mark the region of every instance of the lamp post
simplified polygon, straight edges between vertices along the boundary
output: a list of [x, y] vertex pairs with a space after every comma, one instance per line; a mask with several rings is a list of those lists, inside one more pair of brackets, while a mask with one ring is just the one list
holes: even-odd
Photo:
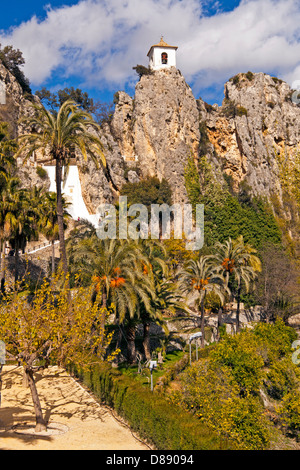
[[151, 375], [151, 391], [153, 391], [153, 377], [152, 372], [153, 374], [153, 369], [156, 368], [157, 364], [157, 361], [150, 361], [149, 367]]
[[191, 344], [193, 340], [196, 340], [196, 360], [198, 360], [198, 346], [197, 339], [201, 337], [202, 335], [202, 333], [200, 332], [196, 333], [195, 333], [191, 335], [190, 334], [189, 341], [189, 349], [190, 363], [191, 365]]

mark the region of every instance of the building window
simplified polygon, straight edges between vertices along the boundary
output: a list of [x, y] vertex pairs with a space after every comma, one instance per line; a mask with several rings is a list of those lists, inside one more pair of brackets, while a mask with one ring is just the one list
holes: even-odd
[[162, 64], [167, 64], [168, 62], [168, 54], [165, 52], [164, 51], [161, 55], [161, 58]]

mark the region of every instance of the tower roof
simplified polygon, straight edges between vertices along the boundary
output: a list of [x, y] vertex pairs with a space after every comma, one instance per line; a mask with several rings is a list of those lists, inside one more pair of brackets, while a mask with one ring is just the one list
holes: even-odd
[[161, 37], [160, 42], [157, 44], [151, 46], [147, 55], [148, 57], [150, 53], [152, 49], [152, 48], [157, 47], [167, 48], [171, 48], [177, 50], [178, 48], [178, 46], [172, 46], [166, 43], [163, 39], [163, 37]]

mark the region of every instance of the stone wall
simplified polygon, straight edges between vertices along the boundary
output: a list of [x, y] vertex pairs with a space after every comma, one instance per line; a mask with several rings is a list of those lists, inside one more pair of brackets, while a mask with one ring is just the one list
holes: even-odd
[[[48, 247], [30, 254], [20, 255], [19, 260], [18, 266], [19, 276], [19, 280], [25, 280], [28, 282], [35, 282], [43, 279], [43, 278], [51, 275], [51, 262], [52, 248]], [[8, 289], [14, 285], [15, 271], [15, 256], [7, 256], [5, 260], [6, 270], [6, 286]], [[55, 258], [56, 266], [59, 261], [58, 257]]]

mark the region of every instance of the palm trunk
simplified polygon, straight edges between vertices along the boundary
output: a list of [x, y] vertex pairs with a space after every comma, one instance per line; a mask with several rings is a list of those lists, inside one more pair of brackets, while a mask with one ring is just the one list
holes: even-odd
[[1, 292], [3, 294], [5, 294], [5, 267], [6, 269], [5, 262], [5, 241], [3, 241], [3, 243], [1, 253], [1, 270], [0, 274]]
[[239, 283], [237, 291], [237, 302], [236, 319], [236, 331], [237, 333], [240, 329], [240, 301], [241, 287], [240, 283]]
[[201, 341], [201, 347], [204, 348], [204, 339], [205, 331], [204, 312], [204, 308], [205, 296], [204, 296], [201, 302], [201, 334], [202, 332]]
[[51, 241], [52, 247], [52, 274], [56, 273], [55, 272], [55, 251], [54, 240]]
[[102, 344], [104, 339], [105, 331], [106, 316], [107, 310], [107, 296], [106, 287], [104, 283], [102, 291], [102, 309], [100, 319], [100, 339], [101, 337], [100, 344], [100, 348]]
[[217, 322], [218, 320], [217, 327], [217, 341], [219, 341], [220, 337], [220, 327], [222, 323], [221, 320], [222, 320], [223, 310], [223, 306], [219, 308], [218, 313], [218, 318]]
[[127, 359], [129, 363], [130, 364], [134, 364], [136, 361], [136, 357], [135, 338], [136, 328], [134, 324], [129, 324], [127, 327]]
[[62, 196], [61, 186], [62, 182], [62, 167], [61, 160], [58, 156], [56, 159], [56, 181], [57, 203], [57, 214], [59, 234], [60, 248], [59, 246], [60, 252], [60, 258], [62, 263], [63, 269], [65, 276], [67, 275], [68, 271], [68, 267], [66, 251], [64, 231], [63, 209]]
[[44, 431], [47, 429], [46, 422], [43, 417], [42, 410], [37, 390], [35, 382], [33, 375], [33, 371], [31, 367], [26, 367], [25, 371], [28, 382], [31, 392], [34, 408], [36, 419], [36, 424], [35, 431], [38, 432]]
[[144, 326], [143, 344], [144, 352], [146, 360], [150, 360], [151, 358], [150, 338], [150, 322], [145, 322], [143, 326]]
[[15, 245], [15, 289], [17, 288], [17, 284], [19, 276], [19, 243], [17, 239], [16, 238]]

